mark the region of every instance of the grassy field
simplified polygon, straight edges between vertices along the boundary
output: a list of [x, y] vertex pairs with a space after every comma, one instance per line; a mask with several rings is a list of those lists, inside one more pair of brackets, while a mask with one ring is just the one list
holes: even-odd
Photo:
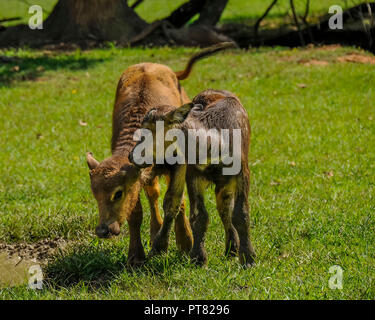
[[[375, 299], [375, 293], [375, 203], [374, 199], [375, 155], [375, 65], [343, 62], [350, 53], [368, 57], [364, 52], [350, 48], [315, 48], [296, 50], [282, 49], [236, 50], [227, 52], [200, 62], [189, 79], [182, 83], [191, 97], [206, 88], [227, 89], [237, 94], [249, 112], [252, 128], [252, 142], [249, 160], [251, 171], [251, 234], [258, 256], [256, 267], [244, 271], [235, 259], [224, 258], [224, 232], [215, 207], [213, 190], [207, 190], [207, 204], [211, 219], [207, 238], [208, 268], [195, 268], [185, 256], [178, 253], [173, 239], [168, 255], [155, 258], [138, 270], [125, 269], [129, 230], [124, 226], [122, 235], [116, 240], [98, 240], [93, 232], [98, 217], [96, 203], [90, 191], [88, 170], [85, 161], [85, 152], [91, 150], [99, 160], [110, 155], [111, 114], [116, 85], [120, 75], [127, 66], [143, 61], [152, 61], [169, 65], [175, 70], [181, 70], [194, 49], [117, 49], [77, 51], [68, 54], [22, 50], [0, 52], [7, 55], [20, 57], [20, 61], [0, 66], [0, 242], [35, 242], [41, 239], [65, 238], [70, 244], [67, 251], [59, 255], [43, 269], [47, 280], [42, 291], [33, 291], [24, 286], [0, 290], [0, 299], [279, 299]], [[333, 290], [328, 287], [329, 267], [340, 265], [344, 271], [343, 290]], [[145, 215], [142, 231], [145, 248], [149, 251], [149, 208], [142, 194]]]
[[[26, 285], [0, 289], [0, 299], [311, 299], [375, 299], [375, 202], [374, 197], [375, 161], [375, 64], [347, 62], [374, 61], [374, 57], [354, 48], [264, 49], [246, 51], [238, 50], [230, 51], [200, 62], [189, 79], [182, 83], [191, 98], [205, 88], [228, 89], [240, 97], [250, 116], [252, 128], [252, 141], [249, 159], [251, 174], [251, 237], [258, 255], [257, 265], [249, 270], [243, 270], [235, 259], [224, 258], [224, 231], [216, 211], [213, 189], [207, 190], [206, 204], [210, 214], [210, 224], [207, 238], [208, 268], [196, 268], [177, 251], [173, 236], [169, 254], [151, 259], [142, 269], [130, 270], [125, 267], [129, 238], [127, 225], [118, 239], [105, 241], [95, 238], [94, 231], [98, 216], [96, 203], [91, 193], [85, 153], [91, 150], [99, 160], [110, 155], [111, 116], [117, 80], [125, 68], [134, 63], [149, 61], [167, 64], [175, 70], [181, 70], [194, 49], [117, 49], [112, 48], [65, 53], [24, 50], [2, 50], [0, 54], [17, 57], [21, 60], [0, 66], [0, 243], [36, 243], [43, 239], [65, 239], [69, 246], [42, 269], [46, 278], [44, 289], [40, 291], [29, 290]], [[269, 1], [230, 0], [221, 21], [252, 23], [265, 9]], [[46, 14], [51, 11], [56, 0], [0, 0], [0, 18], [18, 16], [27, 23], [28, 3], [43, 5]], [[164, 17], [185, 0], [171, 1], [146, 1], [136, 9], [147, 22]], [[329, 268], [334, 265], [342, 266], [344, 278], [343, 290], [329, 289]], [[312, 16], [324, 14], [333, 3], [345, 5], [346, 1], [311, 1]], [[149, 251], [149, 207], [142, 193], [142, 201], [145, 212], [142, 234], [145, 247]], [[288, 8], [288, 1], [281, 0], [270, 14], [271, 21], [279, 21]], [[298, 11], [303, 13], [304, 1], [295, 0]]]

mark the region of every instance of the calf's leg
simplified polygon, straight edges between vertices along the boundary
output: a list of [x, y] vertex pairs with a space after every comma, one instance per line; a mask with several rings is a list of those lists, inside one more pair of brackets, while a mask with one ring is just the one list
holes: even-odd
[[190, 255], [192, 262], [198, 265], [202, 265], [206, 264], [207, 260], [207, 255], [204, 247], [205, 235], [207, 231], [209, 220], [208, 212], [205, 207], [204, 200], [204, 193], [208, 182], [201, 178], [190, 175], [187, 181], [187, 185], [190, 203], [190, 224], [192, 229], [193, 235], [193, 246]]
[[232, 219], [233, 224], [236, 229], [238, 233], [240, 242], [239, 251], [239, 255], [240, 263], [245, 267], [250, 267], [254, 262], [256, 255], [250, 240], [249, 230], [250, 226], [249, 225], [250, 223], [248, 199], [248, 177], [244, 176], [239, 176], [237, 184], [237, 191], [234, 209]]
[[158, 201], [158, 199], [160, 195], [160, 187], [158, 181], [158, 177], [155, 177], [151, 182], [150, 184], [145, 186], [146, 195], [148, 199], [150, 206], [151, 215], [150, 224], [150, 242], [152, 246], [152, 244], [157, 233], [160, 229], [163, 223], [159, 210]]
[[164, 199], [163, 203], [164, 215], [164, 220], [163, 224], [161, 228], [155, 237], [150, 255], [151, 256], [158, 254], [168, 249], [169, 237], [171, 229], [172, 224], [179, 212], [183, 196], [185, 182], [186, 166], [184, 165], [178, 165], [173, 168], [170, 175], [170, 182], [166, 193]]
[[234, 179], [232, 179], [226, 183], [222, 184], [217, 184], [215, 189], [217, 209], [225, 229], [225, 236], [226, 240], [225, 255], [232, 256], [237, 255], [239, 246], [239, 239], [238, 234], [232, 223], [232, 215], [234, 207], [236, 192], [236, 187]]
[[192, 232], [191, 230], [189, 221], [185, 214], [185, 203], [184, 198], [181, 203], [180, 209], [178, 214], [175, 220], [175, 229], [176, 243], [179, 250], [183, 252], [188, 254], [191, 251], [193, 243], [193, 239]]
[[143, 216], [142, 205], [139, 198], [136, 205], [134, 209], [127, 219], [129, 226], [130, 237], [130, 241], [127, 261], [128, 265], [135, 266], [145, 263], [145, 254], [141, 240], [141, 233], [140, 233]]
[[[183, 199], [177, 216], [175, 220], [174, 229], [175, 229], [176, 243], [179, 250], [186, 253], [189, 253], [192, 247], [193, 239], [193, 238], [189, 222], [185, 214], [185, 200]], [[170, 178], [167, 174], [166, 176], [166, 180], [168, 187], [170, 183]]]

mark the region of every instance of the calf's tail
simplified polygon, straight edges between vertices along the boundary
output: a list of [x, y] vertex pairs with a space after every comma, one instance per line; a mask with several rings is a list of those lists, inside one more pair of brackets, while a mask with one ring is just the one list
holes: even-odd
[[223, 42], [216, 45], [206, 48], [192, 56], [188, 62], [186, 67], [183, 71], [175, 72], [176, 76], [177, 76], [178, 80], [183, 80], [187, 78], [190, 74], [192, 70], [194, 64], [198, 61], [204, 58], [212, 55], [220, 51], [230, 48], [235, 48], [238, 46], [233, 42]]

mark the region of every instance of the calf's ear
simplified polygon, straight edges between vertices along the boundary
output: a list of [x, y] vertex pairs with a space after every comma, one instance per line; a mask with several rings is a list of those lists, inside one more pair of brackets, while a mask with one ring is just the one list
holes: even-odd
[[184, 105], [171, 112], [167, 115], [167, 119], [172, 123], [182, 123], [187, 117], [191, 110], [194, 106], [194, 103], [189, 103]]
[[96, 168], [99, 164], [99, 162], [94, 158], [92, 153], [90, 152], [89, 151], [86, 155], [86, 158], [87, 164], [90, 170], [92, 170]]

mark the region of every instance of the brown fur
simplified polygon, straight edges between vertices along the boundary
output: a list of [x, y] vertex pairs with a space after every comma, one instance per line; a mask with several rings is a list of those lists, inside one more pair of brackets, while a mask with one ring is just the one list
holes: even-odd
[[[232, 255], [238, 253], [242, 264], [247, 267], [254, 262], [255, 254], [249, 236], [249, 208], [248, 204], [249, 178], [248, 156], [250, 140], [250, 126], [247, 114], [240, 101], [235, 95], [227, 91], [206, 90], [194, 98], [192, 103], [177, 109], [171, 106], [164, 106], [151, 111], [145, 118], [143, 124], [144, 128], [152, 129], [158, 120], [164, 121], [166, 130], [176, 126], [184, 131], [187, 139], [187, 130], [192, 128], [205, 130], [214, 129], [241, 129], [241, 171], [236, 175], [222, 175], [223, 163], [215, 164], [210, 164], [203, 166], [190, 164], [186, 165], [176, 165], [175, 178], [181, 181], [171, 181], [176, 185], [181, 185], [186, 180], [190, 202], [190, 221], [194, 238], [194, 243], [190, 254], [193, 261], [203, 265], [206, 261], [206, 253], [204, 249], [204, 242], [208, 224], [209, 216], [204, 204], [204, 194], [209, 183], [214, 183], [216, 187], [215, 192], [218, 211], [224, 226], [226, 237], [226, 253]], [[160, 243], [167, 241], [167, 232], [162, 231], [171, 227], [166, 224], [173, 219], [165, 217], [164, 223], [154, 242], [153, 251], [158, 254]], [[176, 204], [181, 195], [183, 188], [179, 188], [173, 197], [164, 200], [174, 209], [169, 212], [176, 215]], [[184, 154], [187, 155], [187, 148]]]
[[[112, 121], [112, 140], [111, 144], [112, 156], [99, 163], [91, 153], [87, 153], [87, 163], [90, 169], [91, 188], [98, 203], [99, 213], [99, 224], [95, 231], [99, 237], [106, 237], [119, 234], [121, 226], [126, 219], [129, 225], [130, 241], [128, 260], [128, 264], [138, 264], [146, 260], [141, 240], [140, 230], [143, 214], [139, 196], [140, 190], [144, 188], [151, 207], [151, 224], [150, 229], [152, 242], [161, 226], [162, 222], [158, 206], [158, 199], [160, 192], [158, 181], [158, 176], [163, 174], [171, 177], [166, 196], [166, 199], [175, 187], [175, 171], [167, 167], [163, 168], [156, 166], [142, 170], [129, 162], [129, 154], [135, 144], [133, 137], [135, 131], [141, 127], [142, 120], [147, 112], [156, 106], [161, 104], [180, 105], [190, 100], [179, 83], [178, 79], [185, 79], [190, 73], [193, 63], [202, 58], [219, 50], [215, 46], [215, 50], [207, 49], [192, 58], [189, 62], [186, 70], [176, 73], [164, 65], [152, 63], [143, 63], [131, 66], [123, 73], [118, 83]], [[179, 248], [187, 252], [192, 248], [192, 236], [188, 221], [185, 215], [182, 197], [175, 204], [178, 215], [176, 222], [176, 239]], [[223, 49], [229, 46], [224, 45]]]

